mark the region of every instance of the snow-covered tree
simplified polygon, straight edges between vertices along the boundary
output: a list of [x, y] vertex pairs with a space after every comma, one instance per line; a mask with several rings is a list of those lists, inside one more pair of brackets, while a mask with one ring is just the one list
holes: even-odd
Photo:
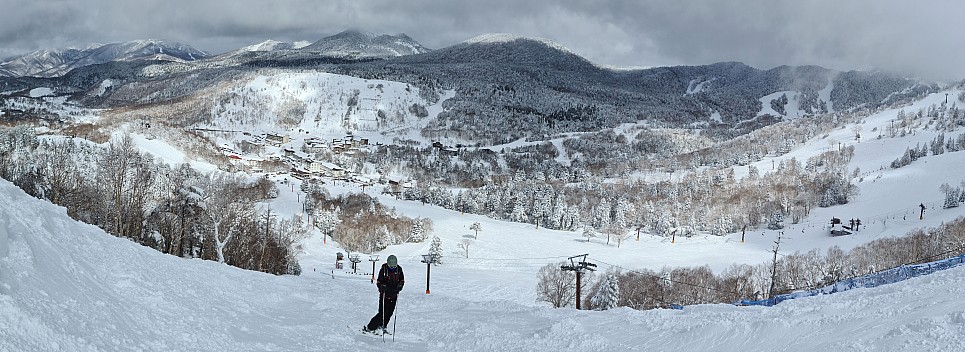
[[548, 227], [556, 229], [566, 229], [565, 225], [565, 219], [567, 208], [567, 204], [564, 197], [562, 191], [556, 196], [551, 213], [548, 218], [548, 221], [546, 225]]
[[215, 247], [218, 263], [225, 263], [224, 247], [228, 245], [235, 234], [238, 226], [243, 220], [254, 217], [254, 210], [253, 203], [239, 196], [238, 191], [244, 183], [242, 176], [223, 173], [218, 170], [209, 174], [202, 197], [202, 201], [199, 205], [205, 210], [211, 222], [212, 237], [215, 243]]
[[378, 229], [374, 235], [374, 241], [369, 241], [374, 247], [370, 252], [382, 250], [388, 247], [388, 246], [396, 244], [396, 237], [392, 235], [385, 225], [383, 225]]
[[572, 206], [568, 207], [561, 224], [561, 228], [567, 230], [573, 231], [577, 229], [581, 224], [579, 213], [579, 208]]
[[944, 203], [943, 208], [947, 209], [956, 207], [960, 206], [961, 202], [962, 194], [962, 189], [958, 187], [953, 187], [946, 183], [940, 186], [940, 191], [944, 193], [946, 197]]
[[417, 218], [412, 221], [412, 226], [407, 241], [420, 242], [424, 241], [426, 237], [426, 233], [425, 232], [422, 218]]
[[591, 225], [597, 228], [601, 228], [602, 229], [608, 227], [611, 223], [611, 210], [610, 203], [604, 198], [593, 210], [592, 220]]
[[[550, 207], [551, 201], [546, 192], [539, 191], [534, 197], [533, 201], [532, 210], [532, 219], [538, 225], [552, 212]], [[545, 223], [542, 225], [545, 227]]]
[[586, 238], [588, 243], [592, 238], [593, 238], [597, 236], [594, 228], [590, 226], [585, 226], [583, 232], [582, 231], [582, 236]]
[[717, 236], [723, 236], [727, 234], [730, 230], [733, 225], [732, 219], [728, 216], [723, 216], [718, 218], [713, 227], [710, 234]]
[[773, 230], [784, 229], [784, 214], [779, 211], [774, 211], [771, 216], [768, 223], [767, 228]]
[[469, 229], [474, 231], [476, 235], [473, 237], [478, 239], [478, 232], [482, 230], [481, 225], [479, 222], [474, 222], [469, 228]]
[[526, 213], [526, 208], [523, 202], [522, 197], [517, 197], [514, 203], [512, 211], [509, 220], [515, 222], [525, 223], [529, 219]]
[[856, 187], [848, 182], [841, 174], [836, 174], [828, 180], [820, 201], [818, 206], [827, 207], [839, 204], [847, 204], [850, 197], [856, 192]]
[[433, 237], [428, 254], [432, 256], [435, 264], [437, 265], [442, 264], [443, 252], [441, 241], [440, 237], [434, 236]]
[[591, 306], [594, 310], [606, 310], [614, 308], [618, 306], [620, 298], [620, 293], [619, 282], [616, 275], [613, 273], [607, 273], [603, 278], [595, 295], [592, 296], [590, 300]]
[[332, 235], [335, 229], [341, 221], [340, 216], [341, 211], [339, 207], [335, 207], [332, 211], [320, 211], [316, 213], [314, 224], [323, 235], [330, 236]]
[[663, 211], [658, 214], [657, 220], [654, 224], [654, 228], [651, 233], [665, 237], [669, 237], [674, 228], [677, 227], [677, 220], [675, 216], [668, 211]]
[[619, 197], [614, 207], [612, 225], [619, 229], [623, 229], [627, 227], [629, 219], [634, 211], [632, 204], [625, 197]]

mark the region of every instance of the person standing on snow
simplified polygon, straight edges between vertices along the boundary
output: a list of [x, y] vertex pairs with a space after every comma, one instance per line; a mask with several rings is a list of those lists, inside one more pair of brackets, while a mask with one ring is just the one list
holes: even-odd
[[380, 293], [379, 302], [379, 311], [363, 329], [367, 332], [374, 332], [379, 328], [384, 332], [387, 325], [395, 309], [399, 292], [401, 291], [404, 285], [404, 276], [402, 268], [398, 265], [396, 256], [390, 255], [380, 269], [376, 283]]

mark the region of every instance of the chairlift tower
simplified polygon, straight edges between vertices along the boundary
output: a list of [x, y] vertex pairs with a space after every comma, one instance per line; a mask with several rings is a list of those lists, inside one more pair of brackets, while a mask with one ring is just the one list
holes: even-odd
[[357, 274], [357, 263], [361, 262], [361, 259], [360, 259], [358, 254], [349, 254], [349, 259], [352, 263], [353, 270], [353, 274]]
[[431, 267], [436, 261], [436, 256], [433, 254], [424, 254], [422, 262], [427, 264], [426, 288], [426, 295], [430, 294], [430, 271]]
[[[595, 271], [596, 264], [586, 262], [586, 258], [589, 254], [583, 254], [569, 257], [570, 265], [565, 265], [561, 266], [561, 270], [566, 271], [574, 271], [576, 274], [576, 309], [581, 310], [581, 275], [583, 271]], [[577, 262], [576, 258], [582, 258]]]
[[373, 262], [372, 263], [372, 270], [371, 283], [374, 283], [375, 277], [375, 270], [376, 264], [379, 260], [379, 255], [370, 255], [369, 261]]

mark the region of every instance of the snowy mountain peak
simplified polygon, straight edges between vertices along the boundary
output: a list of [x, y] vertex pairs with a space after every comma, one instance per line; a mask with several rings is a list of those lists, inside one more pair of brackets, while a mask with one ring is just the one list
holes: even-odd
[[284, 42], [270, 39], [263, 42], [243, 47], [239, 51], [266, 51], [285, 50], [296, 49], [296, 43]]
[[378, 37], [375, 34], [357, 29], [349, 29], [342, 32], [336, 34], [327, 38], [335, 38], [340, 39], [347, 38], [360, 39], [358, 38], [365, 39], [372, 39]]
[[429, 50], [405, 34], [391, 35], [377, 35], [357, 30], [347, 30], [320, 40], [301, 49], [331, 56], [363, 58], [384, 58], [425, 53]]
[[193, 61], [205, 58], [209, 56], [209, 54], [185, 44], [155, 39], [148, 39], [144, 40], [137, 40], [124, 43], [107, 44], [93, 50], [99, 50], [104, 49], [116, 52], [119, 56], [115, 59], [124, 60], [155, 59], [170, 61]]
[[486, 44], [509, 43], [521, 40], [526, 40], [538, 42], [554, 49], [571, 54], [574, 53], [564, 46], [554, 41], [545, 38], [527, 37], [509, 33], [487, 33], [475, 37], [465, 41], [464, 43], [471, 44]]

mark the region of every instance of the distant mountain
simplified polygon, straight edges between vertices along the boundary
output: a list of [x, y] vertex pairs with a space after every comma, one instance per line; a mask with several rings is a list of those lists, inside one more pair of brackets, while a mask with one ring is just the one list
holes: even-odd
[[658, 67], [638, 70], [614, 70], [603, 68], [551, 41], [503, 34], [488, 34], [421, 55], [406, 56], [345, 66], [337, 72], [358, 77], [383, 79], [410, 83], [425, 87], [443, 87], [456, 90], [456, 96], [447, 101], [447, 109], [439, 115], [438, 124], [428, 128], [442, 130], [457, 128], [462, 135], [496, 144], [532, 136], [550, 136], [565, 132], [597, 130], [623, 123], [646, 120], [659, 125], [676, 127], [705, 126], [727, 136], [740, 134], [786, 119], [863, 107], [886, 105], [935, 90], [935, 86], [921, 84], [916, 80], [878, 72], [841, 72], [814, 66], [783, 66], [764, 71], [735, 61], [699, 66]]
[[300, 49], [312, 43], [304, 41], [292, 42], [285, 42], [273, 40], [266, 40], [266, 41], [241, 48], [239, 51], [245, 51], [254, 52], [267, 51], [290, 50]]
[[[441, 97], [450, 95], [443, 110], [424, 129], [436, 135], [455, 134], [469, 142], [500, 144], [524, 138], [544, 138], [562, 133], [592, 131], [643, 121], [652, 127], [699, 128], [703, 134], [725, 139], [780, 121], [861, 108], [873, 108], [905, 101], [938, 89], [936, 85], [882, 72], [836, 71], [814, 66], [784, 66], [762, 70], [735, 61], [697, 66], [658, 67], [636, 70], [615, 70], [602, 67], [549, 40], [502, 34], [483, 35], [452, 46], [430, 51], [403, 35], [381, 36], [348, 30], [297, 50], [292, 43], [268, 41], [195, 63], [175, 62], [159, 65], [146, 61], [115, 61], [79, 68], [64, 76], [46, 80], [32, 77], [0, 78], [0, 86], [6, 91], [24, 91], [29, 88], [46, 87], [74, 94], [73, 101], [91, 108], [112, 108], [135, 104], [156, 104], [177, 98], [189, 97], [206, 88], [221, 86], [256, 70], [314, 70], [366, 79], [375, 79], [405, 83], [417, 88], [425, 106], [435, 104]], [[403, 56], [401, 49], [388, 50], [386, 42], [413, 49]], [[106, 91], [100, 88], [109, 78], [112, 88]], [[210, 113], [199, 109], [193, 116], [206, 116]], [[321, 97], [334, 92], [319, 92]]]
[[61, 76], [73, 69], [80, 67], [105, 63], [114, 61], [153, 60], [181, 62], [199, 60], [209, 57], [208, 53], [183, 44], [158, 40], [138, 40], [124, 43], [115, 43], [103, 45], [93, 45], [83, 49], [64, 49], [39, 51], [16, 57], [0, 63], [0, 75], [12, 77], [22, 76], [53, 77]]
[[377, 35], [356, 30], [349, 30], [324, 38], [299, 50], [314, 52], [329, 56], [359, 58], [382, 58], [411, 55], [425, 53], [431, 51], [405, 34], [394, 35]]
[[396, 61], [426, 64], [443, 64], [447, 65], [460, 64], [491, 64], [515, 67], [527, 67], [585, 73], [602, 71], [592, 63], [584, 58], [575, 54], [559, 44], [545, 39], [525, 37], [502, 33], [481, 35], [458, 44], [431, 52], [417, 57], [401, 58]]

